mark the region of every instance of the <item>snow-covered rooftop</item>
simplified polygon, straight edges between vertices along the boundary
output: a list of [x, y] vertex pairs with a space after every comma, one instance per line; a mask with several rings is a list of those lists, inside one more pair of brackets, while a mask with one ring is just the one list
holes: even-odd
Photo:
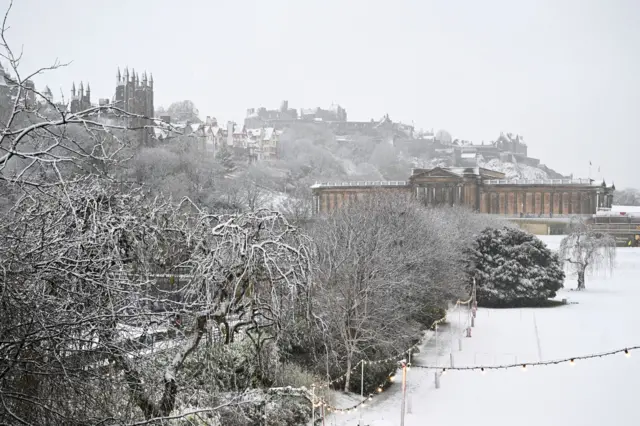
[[405, 181], [354, 181], [350, 182], [316, 182], [311, 188], [321, 188], [344, 187], [384, 187], [391, 186], [395, 187], [402, 186], [407, 186], [408, 183]]

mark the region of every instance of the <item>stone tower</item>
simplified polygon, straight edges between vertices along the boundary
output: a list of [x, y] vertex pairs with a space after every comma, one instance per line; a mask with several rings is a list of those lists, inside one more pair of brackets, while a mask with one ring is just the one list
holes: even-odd
[[114, 102], [114, 106], [136, 116], [127, 118], [129, 128], [139, 132], [139, 139], [141, 146], [148, 146], [152, 140], [154, 109], [153, 78], [152, 74], [149, 79], [145, 71], [141, 79], [133, 68], [130, 74], [127, 66], [123, 75], [118, 67], [116, 78], [116, 90]]
[[80, 90], [76, 90], [76, 86], [74, 82], [72, 85], [70, 103], [70, 112], [74, 113], [85, 110], [91, 107], [90, 90], [89, 84], [87, 84], [87, 89], [85, 90], [82, 82], [80, 82], [79, 89]]

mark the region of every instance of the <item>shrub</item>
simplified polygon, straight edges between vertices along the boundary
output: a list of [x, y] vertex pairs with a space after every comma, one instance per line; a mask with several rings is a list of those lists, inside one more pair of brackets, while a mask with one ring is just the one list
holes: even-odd
[[564, 273], [558, 257], [538, 238], [517, 228], [504, 227], [500, 229], [487, 228], [477, 236], [474, 246], [470, 252], [472, 266], [469, 271], [470, 277], [476, 279], [478, 305], [488, 307], [531, 307], [544, 305], [548, 298], [556, 296], [556, 291], [563, 287]]

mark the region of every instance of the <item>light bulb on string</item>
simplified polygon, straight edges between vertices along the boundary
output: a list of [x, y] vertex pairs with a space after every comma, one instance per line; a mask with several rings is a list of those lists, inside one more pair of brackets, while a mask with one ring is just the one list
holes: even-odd
[[390, 376], [389, 377], [389, 381], [393, 383], [395, 379], [395, 377], [396, 376], [392, 375]]
[[381, 386], [377, 388], [378, 393], [380, 393], [384, 390], [383, 389]]
[[627, 349], [624, 350], [625, 355], [627, 358], [631, 356], [631, 354], [629, 350]]
[[527, 366], [528, 365], [524, 364], [522, 366], [522, 371], [525, 372], [527, 371]]
[[482, 366], [480, 370], [482, 375], [485, 375], [486, 373], [484, 366], [483, 368]]
[[441, 374], [444, 375], [447, 373], [446, 367], [445, 369], [444, 367]]
[[575, 366], [575, 361], [576, 360], [572, 359], [570, 361], [570, 366], [573, 366], [571, 367]]

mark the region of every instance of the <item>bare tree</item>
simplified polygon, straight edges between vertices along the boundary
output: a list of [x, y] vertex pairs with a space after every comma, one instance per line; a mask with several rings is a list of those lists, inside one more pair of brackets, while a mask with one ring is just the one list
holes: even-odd
[[578, 281], [577, 290], [583, 290], [586, 288], [585, 283], [585, 276], [587, 272], [603, 271], [612, 271], [615, 265], [616, 251], [616, 245], [615, 238], [610, 235], [595, 230], [581, 218], [574, 218], [571, 223], [569, 235], [562, 240], [559, 251], [559, 255], [561, 260], [569, 264], [569, 266], [577, 275]]
[[468, 225], [461, 231], [455, 230], [458, 215], [472, 215], [472, 213], [453, 209], [427, 209], [405, 196], [375, 195], [344, 208], [316, 224], [313, 234], [319, 257], [319, 283], [314, 300], [318, 322], [326, 332], [326, 339], [336, 361], [343, 364], [346, 375], [345, 390], [350, 387], [350, 372], [357, 361], [372, 356], [395, 355], [399, 347], [405, 348], [425, 325], [425, 312], [434, 307], [446, 307], [447, 302], [463, 295], [467, 284], [463, 273], [465, 260], [462, 247], [471, 241], [474, 232]]
[[[58, 64], [22, 76], [19, 55], [14, 55], [6, 40], [6, 15], [0, 33], [2, 53], [12, 75], [8, 91], [4, 92], [0, 141], [0, 190], [9, 200], [0, 215], [0, 424], [119, 424], [161, 421], [180, 414], [188, 399], [178, 389], [193, 386], [184, 372], [185, 362], [195, 355], [204, 338], [220, 328], [227, 343], [240, 333], [277, 336], [307, 302], [310, 268], [309, 240], [277, 213], [263, 210], [241, 215], [210, 215], [186, 198], [179, 204], [118, 180], [120, 167], [133, 155], [134, 144], [128, 119], [145, 118], [126, 112], [112, 105], [92, 107], [76, 112], [41, 95], [30, 83], [31, 76], [62, 65]], [[200, 410], [215, 410], [220, 395], [209, 395]]]
[[[215, 216], [201, 212], [188, 202], [176, 206], [159, 198], [148, 199], [142, 191], [122, 191], [122, 186], [106, 186], [96, 181], [65, 187], [68, 197], [63, 204], [46, 196], [26, 199], [13, 209], [12, 220], [2, 223], [0, 248], [3, 319], [0, 329], [0, 355], [11, 362], [3, 367], [0, 418], [25, 419], [41, 424], [71, 424], [94, 418], [136, 419], [137, 415], [121, 403], [103, 404], [104, 400], [123, 390], [147, 420], [169, 416], [177, 407], [181, 368], [211, 328], [223, 327], [224, 342], [230, 343], [241, 330], [279, 329], [307, 298], [310, 264], [307, 239], [276, 213], [266, 211], [234, 216]], [[165, 337], [160, 349], [145, 340], [157, 328], [174, 331]], [[57, 391], [61, 398], [47, 398], [48, 389], [61, 387], [85, 396], [70, 398], [69, 392]], [[176, 268], [189, 272], [175, 283]], [[169, 282], [159, 283], [161, 271], [169, 275]], [[127, 329], [138, 337], [125, 337]], [[82, 403], [83, 411], [73, 405]]]

